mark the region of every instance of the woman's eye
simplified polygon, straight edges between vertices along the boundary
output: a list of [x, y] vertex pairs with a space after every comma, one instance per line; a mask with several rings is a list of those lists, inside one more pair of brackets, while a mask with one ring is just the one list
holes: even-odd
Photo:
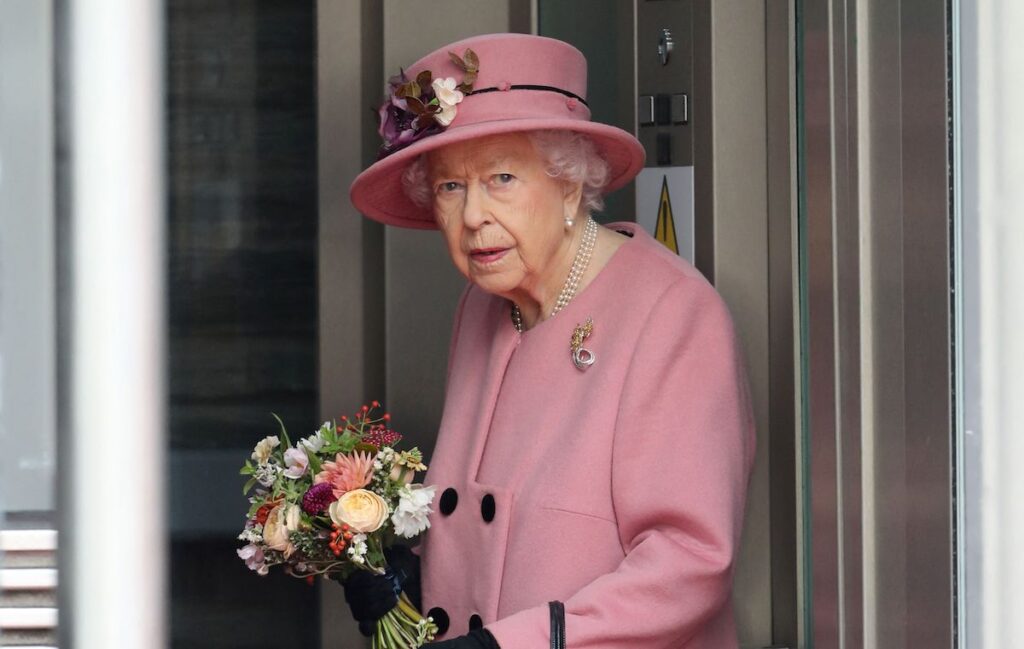
[[439, 192], [444, 193], [449, 193], [457, 191], [460, 188], [459, 183], [452, 181], [444, 182], [439, 184], [437, 188]]
[[506, 173], [501, 173], [494, 176], [495, 182], [500, 185], [509, 184], [515, 178], [512, 174]]

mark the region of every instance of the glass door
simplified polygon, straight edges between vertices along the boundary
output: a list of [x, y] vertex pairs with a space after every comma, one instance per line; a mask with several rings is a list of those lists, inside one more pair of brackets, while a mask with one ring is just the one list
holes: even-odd
[[277, 431], [272, 411], [294, 428], [318, 422], [317, 238], [318, 234], [315, 2], [229, 3], [172, 0], [167, 3], [166, 52], [167, 231], [170, 488], [170, 646], [191, 649], [319, 647], [319, 588], [280, 574], [258, 577], [235, 555], [247, 505], [238, 470], [258, 440]]

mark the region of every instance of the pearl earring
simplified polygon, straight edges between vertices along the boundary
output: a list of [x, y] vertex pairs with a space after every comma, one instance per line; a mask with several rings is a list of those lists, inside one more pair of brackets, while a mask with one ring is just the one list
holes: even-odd
[[571, 216], [566, 216], [565, 219], [565, 229], [568, 230], [572, 228], [574, 224], [574, 220]]

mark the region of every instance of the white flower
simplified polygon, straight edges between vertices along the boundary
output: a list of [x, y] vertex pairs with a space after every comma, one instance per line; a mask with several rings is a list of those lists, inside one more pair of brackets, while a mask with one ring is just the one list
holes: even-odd
[[309, 461], [306, 451], [300, 447], [286, 449], [284, 457], [287, 468], [283, 471], [285, 476], [292, 479], [297, 479], [301, 477], [306, 473]]
[[246, 529], [236, 537], [240, 540], [246, 541], [251, 544], [261, 543], [263, 542], [262, 531], [262, 526], [258, 525]]
[[456, 88], [458, 82], [453, 78], [433, 79], [432, 86], [442, 111], [434, 116], [438, 122], [444, 126], [448, 126], [453, 120], [458, 112], [455, 106], [461, 102], [464, 98], [464, 94]]
[[[318, 430], [312, 435], [306, 438], [301, 439], [300, 442], [301, 447], [304, 447], [307, 452], [316, 453], [320, 451], [324, 445], [325, 441], [322, 434], [322, 430]], [[328, 421], [326, 425], [330, 425]]]
[[347, 551], [348, 556], [353, 563], [362, 564], [365, 562], [365, 556], [368, 550], [366, 542], [367, 536], [361, 533], [353, 536]]
[[428, 517], [432, 512], [430, 507], [435, 496], [436, 487], [432, 486], [428, 487], [418, 484], [405, 486], [398, 492], [400, 500], [391, 519], [397, 535], [406, 538], [413, 538], [431, 526]]
[[254, 472], [253, 476], [259, 483], [265, 487], [269, 487], [273, 485], [282, 470], [279, 465], [272, 463], [267, 463], [258, 465]]
[[268, 436], [259, 442], [255, 447], [251, 457], [260, 464], [265, 464], [269, 459], [273, 449], [277, 447], [280, 443], [277, 436]]

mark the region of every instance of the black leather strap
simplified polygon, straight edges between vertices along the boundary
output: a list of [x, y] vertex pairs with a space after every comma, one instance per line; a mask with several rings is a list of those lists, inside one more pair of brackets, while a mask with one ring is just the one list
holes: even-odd
[[555, 601], [551, 601], [549, 607], [551, 624], [550, 641], [550, 649], [565, 649], [566, 645], [565, 614], [563, 602]]

